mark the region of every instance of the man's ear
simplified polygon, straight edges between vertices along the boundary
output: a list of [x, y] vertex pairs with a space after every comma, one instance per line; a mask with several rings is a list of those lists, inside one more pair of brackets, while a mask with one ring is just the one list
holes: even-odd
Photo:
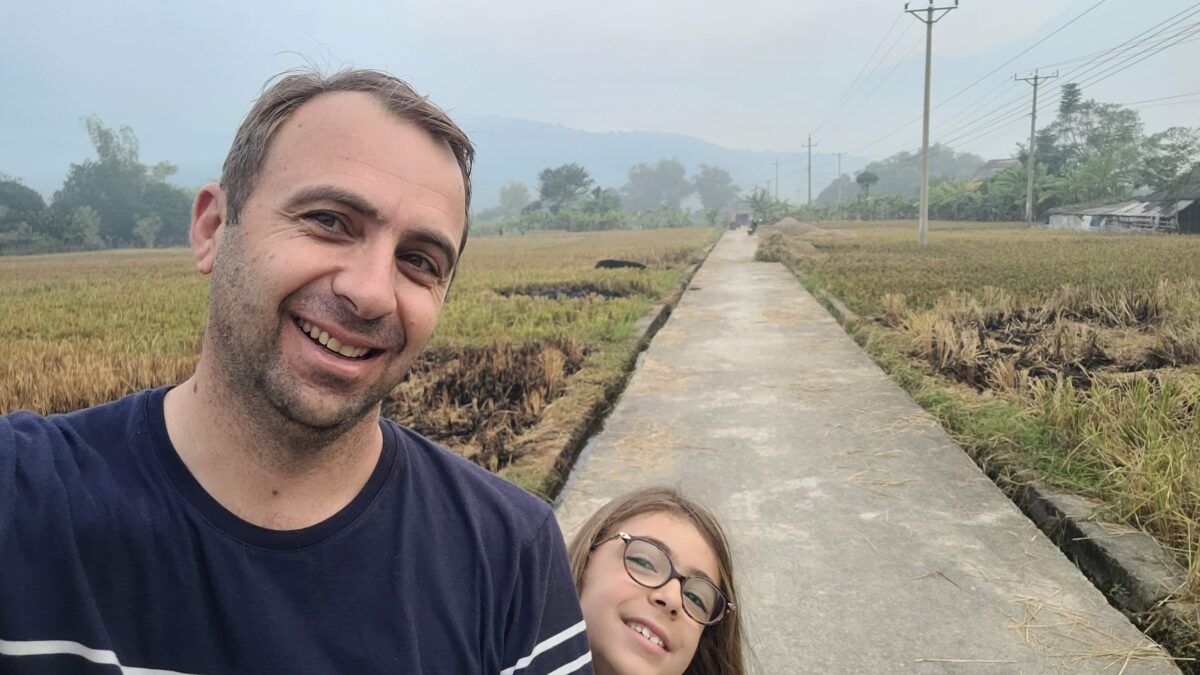
[[189, 240], [197, 267], [201, 274], [211, 274], [217, 250], [225, 226], [225, 196], [221, 187], [215, 183], [209, 183], [200, 189], [193, 205]]

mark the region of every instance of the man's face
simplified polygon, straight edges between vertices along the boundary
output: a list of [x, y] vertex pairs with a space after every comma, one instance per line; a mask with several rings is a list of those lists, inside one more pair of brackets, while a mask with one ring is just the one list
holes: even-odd
[[399, 121], [367, 94], [346, 92], [320, 96], [299, 108], [277, 133], [255, 188], [235, 224], [224, 223], [217, 234], [210, 295], [208, 350], [235, 394], [253, 411], [268, 405], [293, 421], [315, 430], [345, 429], [373, 411], [398, 382], [430, 338], [457, 261], [457, 249], [465, 228], [464, 182], [452, 151], [410, 123]]

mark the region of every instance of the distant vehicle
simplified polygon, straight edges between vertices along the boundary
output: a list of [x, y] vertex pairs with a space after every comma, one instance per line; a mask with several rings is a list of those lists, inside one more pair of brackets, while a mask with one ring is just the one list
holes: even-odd
[[748, 213], [735, 213], [731, 215], [729, 229], [736, 229], [743, 226], [749, 226], [751, 222], [751, 215]]

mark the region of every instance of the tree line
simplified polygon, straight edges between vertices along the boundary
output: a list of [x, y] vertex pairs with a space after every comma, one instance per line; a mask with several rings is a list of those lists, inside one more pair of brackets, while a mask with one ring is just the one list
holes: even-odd
[[183, 245], [187, 242], [192, 193], [167, 181], [178, 169], [166, 161], [150, 166], [141, 163], [137, 138], [129, 127], [112, 130], [94, 116], [85, 119], [85, 126], [97, 157], [71, 166], [63, 183], [47, 203], [39, 193], [13, 178], [0, 174], [0, 254], [82, 251], [119, 247], [146, 247]]
[[[1036, 162], [1034, 188], [1035, 219], [1043, 219], [1049, 210], [1061, 206], [1121, 201], [1138, 193], [1175, 190], [1189, 183], [1200, 182], [1200, 128], [1174, 127], [1147, 135], [1138, 112], [1123, 105], [1084, 100], [1076, 83], [1064, 85], [1055, 118], [1036, 132]], [[868, 166], [854, 178], [844, 175], [822, 191], [814, 206], [795, 207], [769, 199], [764, 191], [749, 198], [758, 211], [790, 215], [802, 219], [909, 219], [917, 217], [920, 153], [902, 152]], [[931, 147], [930, 217], [947, 220], [1004, 221], [1023, 220], [1025, 213], [1028, 147], [1018, 143], [1015, 163], [987, 177], [971, 177], [984, 159], [935, 144]], [[833, 194], [840, 189], [844, 201], [838, 202]]]
[[523, 232], [531, 230], [558, 229], [570, 231], [583, 231], [634, 228], [645, 229], [688, 226], [696, 224], [690, 211], [683, 208], [685, 200], [696, 194], [702, 209], [703, 222], [715, 226], [724, 211], [738, 199], [740, 191], [727, 171], [719, 167], [702, 164], [697, 172], [689, 177], [685, 168], [677, 159], [663, 159], [654, 164], [640, 163], [629, 169], [627, 182], [619, 188], [598, 186], [585, 167], [575, 162], [546, 168], [539, 172], [534, 192], [522, 182], [511, 182], [500, 188], [498, 205], [475, 214], [474, 231], [485, 233]]

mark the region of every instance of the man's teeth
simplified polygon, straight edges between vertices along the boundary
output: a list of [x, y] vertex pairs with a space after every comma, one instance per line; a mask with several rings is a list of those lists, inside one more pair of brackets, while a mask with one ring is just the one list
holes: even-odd
[[663, 641], [656, 635], [646, 627], [635, 623], [628, 623], [627, 625], [636, 632], [640, 634], [645, 638], [661, 648], [665, 648]]
[[306, 321], [301, 320], [300, 325], [303, 331], [326, 348], [341, 355], [351, 358], [359, 358], [369, 352], [370, 348], [356, 347], [342, 344], [337, 338], [330, 337], [328, 333], [313, 325]]

